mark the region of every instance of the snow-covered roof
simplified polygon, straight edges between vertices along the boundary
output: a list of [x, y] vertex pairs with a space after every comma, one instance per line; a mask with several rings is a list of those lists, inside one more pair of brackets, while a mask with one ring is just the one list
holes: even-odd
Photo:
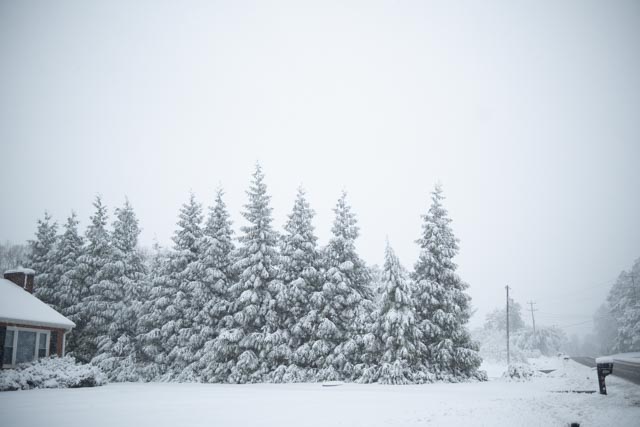
[[6, 274], [21, 273], [28, 275], [35, 275], [35, 271], [32, 269], [21, 267], [17, 267], [19, 268], [8, 270], [7, 269], [4, 273]]
[[32, 326], [44, 326], [69, 330], [76, 326], [74, 323], [27, 291], [6, 279], [0, 279], [0, 322], [22, 324]]

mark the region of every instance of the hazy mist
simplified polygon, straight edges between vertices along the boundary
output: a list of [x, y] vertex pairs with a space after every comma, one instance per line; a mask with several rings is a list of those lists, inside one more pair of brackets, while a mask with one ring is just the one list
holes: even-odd
[[3, 171], [0, 239], [22, 242], [33, 237], [37, 220], [47, 208], [60, 223], [74, 209], [85, 226], [98, 192], [112, 209], [129, 197], [141, 221], [143, 244], [170, 245], [178, 211], [191, 189], [204, 204], [212, 204], [215, 187], [222, 186], [237, 229], [250, 175], [257, 160], [264, 168], [278, 228], [290, 211], [297, 186], [303, 185], [317, 214], [315, 224], [322, 244], [327, 242], [333, 217], [332, 209], [342, 189], [347, 190], [361, 227], [358, 251], [368, 263], [381, 263], [387, 235], [405, 266], [411, 268], [419, 252], [415, 241], [435, 182], [443, 184], [455, 232], [460, 239], [459, 274], [471, 285], [469, 292], [478, 311], [471, 324], [478, 325], [486, 312], [504, 303], [504, 285], [510, 285], [516, 302], [537, 301], [536, 323], [561, 325], [569, 333], [589, 330], [591, 317], [618, 273], [640, 255], [640, 25], [640, 1], [441, 2], [315, 2], [179, 2], [1, 1], [0, 6], [0, 149]]

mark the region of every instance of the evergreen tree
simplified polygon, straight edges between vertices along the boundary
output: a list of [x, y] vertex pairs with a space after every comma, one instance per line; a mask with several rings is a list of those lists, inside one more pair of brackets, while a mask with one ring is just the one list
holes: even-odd
[[476, 343], [472, 341], [466, 326], [470, 316], [470, 298], [464, 291], [469, 287], [455, 272], [457, 266], [452, 259], [458, 252], [458, 242], [453, 233], [447, 211], [441, 203], [444, 198], [441, 186], [437, 184], [432, 194], [432, 202], [428, 213], [423, 216], [422, 235], [418, 242], [421, 251], [413, 275], [416, 285], [416, 296], [417, 318], [428, 349], [425, 363], [435, 375], [437, 379], [455, 381], [467, 378], [483, 378], [482, 373], [478, 371], [481, 361]]
[[171, 367], [169, 375], [183, 381], [196, 380], [190, 366], [196, 360], [192, 350], [192, 341], [196, 328], [196, 319], [210, 298], [210, 293], [202, 279], [205, 273], [205, 269], [202, 263], [202, 239], [203, 235], [202, 224], [203, 219], [202, 206], [191, 192], [188, 202], [182, 206], [180, 211], [177, 230], [173, 238], [174, 250], [169, 260], [167, 276], [169, 289], [175, 290], [173, 305], [176, 311], [170, 318], [175, 321], [174, 336], [167, 336], [168, 361]]
[[107, 223], [107, 209], [99, 195], [94, 201], [95, 213], [90, 217], [90, 222], [85, 235], [87, 244], [83, 253], [78, 259], [77, 276], [81, 295], [86, 295], [77, 304], [67, 309], [76, 325], [71, 334], [68, 349], [70, 353], [82, 362], [88, 362], [97, 354], [97, 337], [101, 327], [100, 322], [102, 318], [96, 311], [100, 308], [91, 302], [94, 297], [92, 287], [108, 277], [103, 276], [108, 272], [103, 268], [111, 258], [111, 251], [110, 236], [106, 227]]
[[[40, 299], [50, 305], [57, 310], [60, 310], [60, 302], [57, 298], [56, 285], [57, 287], [57, 278], [53, 270], [54, 265], [56, 264], [55, 253], [55, 248], [58, 240], [57, 231], [57, 223], [53, 221], [51, 215], [45, 211], [44, 218], [37, 221], [36, 239], [29, 241], [29, 246], [30, 252], [28, 258], [28, 267], [34, 270], [36, 274], [34, 280], [35, 295]], [[10, 268], [20, 267], [16, 265]]]
[[223, 199], [223, 193], [220, 189], [216, 194], [215, 204], [210, 210], [201, 241], [201, 265], [203, 286], [199, 298], [205, 305], [196, 317], [192, 336], [190, 341], [191, 353], [195, 355], [195, 365], [192, 369], [200, 380], [207, 382], [218, 382], [226, 379], [220, 376], [229, 371], [230, 366], [217, 364], [216, 355], [213, 349], [221, 326], [222, 319], [230, 314], [231, 300], [231, 287], [235, 281], [235, 272], [233, 266], [233, 253], [234, 249], [233, 236], [230, 217]]
[[239, 280], [231, 289], [235, 298], [232, 309], [233, 315], [225, 319], [225, 324], [213, 347], [221, 366], [231, 366], [231, 362], [236, 361], [228, 373], [220, 375], [229, 382], [240, 383], [261, 381], [271, 369], [285, 363], [288, 357], [286, 339], [279, 327], [278, 321], [280, 317], [278, 311], [284, 301], [278, 299], [283, 297], [282, 286], [278, 280], [277, 261], [278, 256], [276, 248], [277, 236], [272, 227], [272, 212], [262, 169], [257, 164], [248, 194], [249, 200], [243, 213], [249, 224], [241, 228], [240, 246], [237, 252], [235, 267], [239, 272]]
[[321, 295], [322, 287], [320, 271], [320, 257], [317, 245], [317, 239], [312, 222], [314, 213], [306, 199], [304, 190], [299, 189], [294, 204], [293, 209], [284, 228], [285, 232], [280, 241], [281, 263], [281, 279], [284, 285], [286, 301], [286, 309], [283, 313], [282, 328], [286, 331], [289, 338], [288, 344], [291, 355], [291, 365], [283, 372], [279, 372], [278, 379], [288, 382], [313, 379], [315, 375], [313, 363], [314, 359], [313, 342], [317, 339], [318, 323], [318, 311], [321, 307], [317, 304], [317, 300]]
[[174, 288], [170, 287], [168, 274], [170, 267], [171, 252], [155, 244], [148, 272], [144, 279], [142, 288], [144, 297], [141, 304], [138, 322], [138, 334], [137, 341], [140, 351], [139, 355], [140, 367], [138, 371], [140, 378], [145, 381], [150, 381], [159, 379], [169, 371], [168, 354], [170, 350], [166, 341], [176, 334], [176, 323], [177, 311], [174, 305]]
[[94, 313], [88, 325], [95, 331], [98, 355], [91, 362], [100, 367], [113, 381], [134, 381], [138, 379], [137, 370], [137, 359], [138, 351], [136, 344], [137, 321], [140, 308], [139, 292], [145, 271], [142, 257], [137, 248], [140, 229], [134, 210], [127, 199], [124, 206], [115, 210], [116, 219], [113, 224], [113, 232], [111, 236], [111, 244], [110, 259], [104, 264], [100, 273], [101, 280], [91, 287], [91, 296], [87, 301], [89, 310]]
[[359, 234], [356, 218], [346, 200], [346, 193], [342, 193], [334, 210], [335, 218], [332, 230], [332, 235], [323, 257], [325, 270], [318, 333], [318, 339], [313, 345], [315, 354], [317, 358], [315, 363], [320, 369], [318, 378], [323, 380], [352, 379], [357, 376], [356, 366], [361, 362], [360, 356], [363, 348], [362, 338], [366, 331], [366, 322], [371, 306], [372, 294], [368, 269], [356, 253], [355, 241]]
[[58, 245], [55, 250], [55, 258], [57, 263], [52, 270], [55, 276], [59, 278], [55, 291], [55, 300], [60, 302], [60, 312], [72, 320], [75, 315], [73, 308], [85, 298], [87, 294], [86, 289], [83, 285], [78, 269], [78, 261], [83, 253], [84, 240], [78, 231], [78, 222], [76, 212], [72, 212], [64, 226], [64, 233], [60, 236]]
[[372, 350], [379, 355], [375, 368], [376, 372], [369, 372], [363, 380], [370, 381], [377, 379], [378, 383], [388, 384], [406, 384], [422, 380], [424, 369], [422, 362], [422, 356], [426, 351], [426, 347], [422, 341], [422, 334], [416, 323], [415, 314], [415, 309], [412, 298], [412, 288], [404, 270], [394, 252], [387, 242], [384, 266], [381, 299], [372, 331], [375, 339], [371, 341], [375, 343]]

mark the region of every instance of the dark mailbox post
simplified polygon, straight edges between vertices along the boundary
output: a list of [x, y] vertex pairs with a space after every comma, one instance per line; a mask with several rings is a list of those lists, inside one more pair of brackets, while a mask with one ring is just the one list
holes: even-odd
[[605, 381], [605, 377], [613, 372], [613, 360], [610, 358], [602, 357], [597, 359], [596, 360], [597, 370], [599, 386], [600, 394], [607, 394]]

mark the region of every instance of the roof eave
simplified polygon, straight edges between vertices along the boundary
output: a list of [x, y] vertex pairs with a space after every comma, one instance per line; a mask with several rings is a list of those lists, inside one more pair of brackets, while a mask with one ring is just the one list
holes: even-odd
[[70, 321], [73, 325], [50, 322], [44, 322], [22, 319], [12, 319], [8, 318], [0, 317], [0, 322], [4, 323], [21, 325], [30, 326], [36, 326], [55, 329], [63, 329], [67, 332], [69, 332], [76, 326], [75, 323]]

